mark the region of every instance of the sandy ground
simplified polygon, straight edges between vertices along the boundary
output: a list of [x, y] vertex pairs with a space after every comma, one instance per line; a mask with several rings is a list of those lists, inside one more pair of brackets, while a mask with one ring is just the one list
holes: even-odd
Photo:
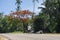
[[2, 35], [6, 38], [13, 40], [60, 40], [60, 34], [0, 34], [1, 35]]
[[0, 36], [0, 40], [10, 40], [8, 37], [1, 35]]

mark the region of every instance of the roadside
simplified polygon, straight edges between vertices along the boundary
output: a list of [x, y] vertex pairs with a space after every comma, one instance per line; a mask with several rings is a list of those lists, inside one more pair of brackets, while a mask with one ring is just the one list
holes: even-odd
[[0, 40], [11, 40], [11, 39], [3, 35], [0, 35]]

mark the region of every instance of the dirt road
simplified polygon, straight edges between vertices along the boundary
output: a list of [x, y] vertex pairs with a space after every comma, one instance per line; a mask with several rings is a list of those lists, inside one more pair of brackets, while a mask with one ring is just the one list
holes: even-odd
[[11, 39], [12, 40], [60, 40], [60, 34], [0, 34], [1, 35], [2, 35]]

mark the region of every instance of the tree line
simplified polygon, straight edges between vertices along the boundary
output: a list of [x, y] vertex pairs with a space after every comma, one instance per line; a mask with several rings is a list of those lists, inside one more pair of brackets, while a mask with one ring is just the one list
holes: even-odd
[[[30, 25], [32, 24], [32, 26], [31, 27], [35, 34], [37, 32], [41, 30], [43, 31], [43, 33], [60, 33], [60, 27], [59, 26], [60, 26], [60, 0], [44, 0], [44, 2], [41, 5], [43, 5], [44, 7], [38, 7], [38, 9], [41, 9], [41, 10], [38, 15], [34, 15], [34, 12], [32, 12], [32, 16], [31, 19], [30, 19], [27, 17], [28, 19], [27, 19], [28, 21], [25, 21], [26, 19], [25, 18], [23, 22], [21, 21], [21, 18], [19, 19], [19, 17], [13, 18], [12, 16], [3, 16], [3, 14], [2, 13], [0, 13], [0, 33], [4, 33], [4, 32], [6, 33], [6, 32], [14, 32], [14, 31], [28, 32], [28, 30], [27, 29], [28, 27], [27, 26], [28, 26], [28, 23]], [[16, 13], [20, 15], [21, 13], [19, 13], [19, 11], [21, 11], [20, 7], [21, 1], [18, 0], [16, 0], [16, 4], [17, 4], [17, 9], [16, 9], [17, 10]], [[22, 16], [24, 17], [25, 15], [25, 13], [28, 14], [26, 11], [24, 11], [24, 15], [21, 15]], [[34, 6], [35, 6], [35, 1], [38, 1], [38, 0], [33, 0]], [[34, 8], [33, 8], [33, 11], [34, 11]], [[18, 13], [17, 12], [18, 12]], [[30, 14], [29, 14], [30, 15]], [[18, 16], [18, 15], [17, 16]], [[32, 19], [33, 18], [33, 19]]]

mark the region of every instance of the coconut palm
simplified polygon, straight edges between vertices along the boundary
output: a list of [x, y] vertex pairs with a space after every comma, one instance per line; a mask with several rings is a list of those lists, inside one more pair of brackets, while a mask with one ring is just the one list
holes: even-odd
[[16, 0], [17, 9], [15, 10], [19, 11], [21, 9], [20, 5], [21, 7], [21, 2], [23, 1], [19, 0]]
[[33, 3], [33, 9], [32, 20], [34, 18], [34, 14], [35, 8], [35, 2], [38, 2], [38, 0], [34, 0], [32, 1]]

